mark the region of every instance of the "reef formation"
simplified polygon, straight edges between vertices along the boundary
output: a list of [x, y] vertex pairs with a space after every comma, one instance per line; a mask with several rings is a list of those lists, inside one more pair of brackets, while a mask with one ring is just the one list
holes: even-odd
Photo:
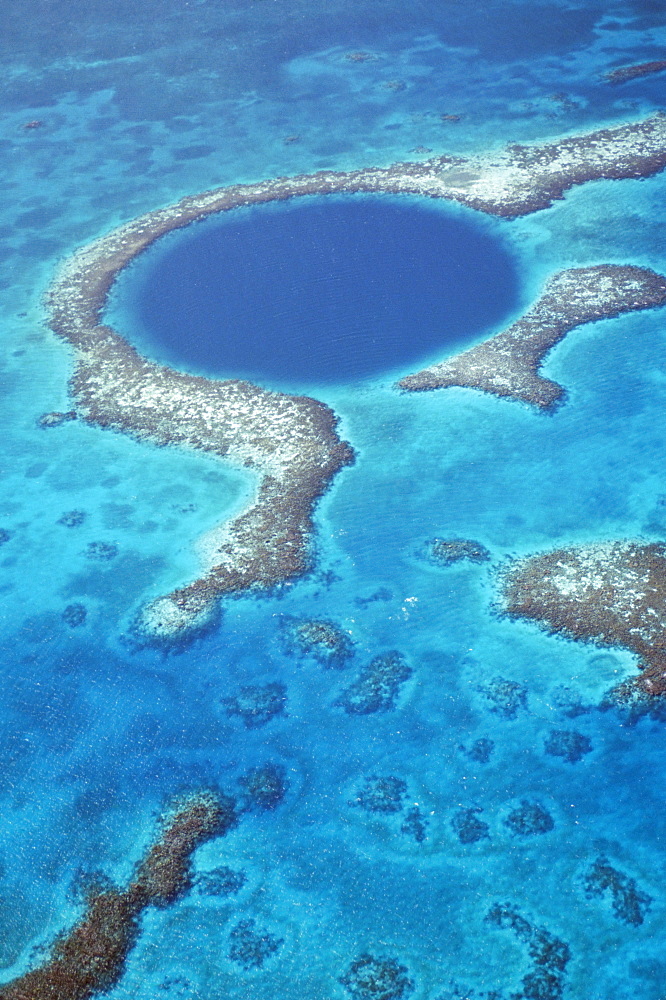
[[552, 408], [563, 398], [564, 390], [559, 384], [539, 375], [538, 371], [547, 352], [572, 330], [587, 323], [633, 311], [656, 307], [666, 303], [666, 278], [648, 269], [618, 265], [598, 265], [590, 267], [564, 270], [550, 278], [537, 301], [522, 317], [505, 330], [485, 341], [442, 362], [405, 377], [398, 382], [399, 388], [410, 391], [421, 391], [456, 386], [479, 389], [497, 396], [517, 399], [542, 409]]
[[433, 563], [447, 567], [461, 561], [469, 561], [475, 563], [481, 563], [490, 560], [490, 553], [484, 546], [474, 540], [462, 539], [448, 539], [434, 538], [426, 547], [428, 557]]
[[618, 84], [626, 82], [649, 75], [665, 71], [666, 69], [666, 60], [655, 60], [647, 62], [617, 68], [605, 74], [605, 79], [612, 84]]
[[63, 264], [46, 297], [52, 329], [76, 349], [76, 367], [70, 384], [76, 411], [47, 415], [45, 427], [77, 415], [96, 425], [112, 428], [158, 444], [191, 447], [256, 471], [257, 491], [241, 513], [208, 536], [201, 552], [202, 568], [198, 579], [148, 603], [138, 615], [135, 630], [139, 639], [169, 645], [186, 640], [214, 623], [219, 596], [255, 587], [269, 588], [303, 574], [308, 569], [313, 507], [339, 469], [353, 461], [352, 449], [338, 437], [334, 412], [317, 400], [266, 391], [243, 380], [216, 381], [179, 372], [148, 361], [100, 319], [110, 288], [119, 272], [161, 236], [215, 213], [302, 196], [335, 193], [405, 193], [452, 200], [493, 215], [511, 219], [546, 207], [572, 186], [591, 180], [649, 176], [666, 167], [666, 115], [659, 113], [644, 120], [539, 145], [519, 146], [470, 158], [451, 156], [343, 172], [327, 171], [225, 187], [184, 198], [177, 204], [142, 215], [78, 250]]
[[533, 925], [510, 903], [495, 903], [485, 918], [488, 923], [502, 929], [510, 929], [519, 941], [525, 945], [530, 959], [530, 969], [521, 981], [521, 992], [512, 994], [513, 1000], [559, 1000], [565, 988], [565, 975], [567, 966], [571, 958], [571, 953], [568, 945], [545, 928]]
[[616, 918], [631, 926], [640, 926], [654, 899], [638, 887], [635, 879], [614, 868], [604, 856], [597, 858], [584, 876], [584, 891], [588, 898], [603, 896], [608, 893], [611, 899], [613, 912]]
[[640, 673], [617, 686], [609, 695], [611, 703], [636, 707], [649, 705], [666, 695], [666, 545], [659, 543], [642, 544], [631, 541], [614, 541], [556, 550], [516, 561], [503, 574], [501, 586], [505, 609], [509, 616], [531, 620], [546, 630], [576, 640], [594, 643], [599, 646], [625, 648], [638, 656]]
[[163, 820], [160, 834], [139, 864], [132, 881], [126, 889], [104, 887], [90, 892], [84, 914], [71, 931], [57, 939], [49, 957], [43, 965], [0, 987], [0, 1000], [82, 1000], [110, 989], [120, 978], [128, 955], [138, 937], [140, 915], [149, 906], [165, 906], [173, 902], [190, 886], [190, 858], [195, 849], [206, 841], [226, 833], [236, 822], [233, 799], [203, 791], [175, 803]]

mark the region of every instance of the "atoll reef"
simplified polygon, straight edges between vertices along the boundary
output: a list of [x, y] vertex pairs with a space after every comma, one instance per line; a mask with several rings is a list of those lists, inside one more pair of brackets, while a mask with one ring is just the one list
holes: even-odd
[[[46, 297], [52, 330], [75, 348], [76, 366], [70, 385], [76, 411], [46, 415], [45, 428], [79, 415], [90, 422], [157, 443], [191, 447], [256, 471], [258, 489], [242, 513], [207, 536], [199, 578], [145, 605], [135, 620], [134, 635], [159, 645], [180, 644], [214, 624], [219, 596], [255, 587], [269, 588], [303, 574], [308, 569], [313, 507], [340, 468], [353, 462], [352, 449], [338, 437], [334, 412], [314, 399], [269, 392], [242, 380], [218, 381], [184, 374], [148, 361], [100, 319], [116, 275], [159, 237], [217, 212], [308, 195], [336, 193], [405, 193], [453, 200], [484, 212], [511, 219], [546, 207], [574, 185], [591, 180], [650, 176], [666, 166], [666, 115], [659, 113], [645, 120], [540, 144], [508, 146], [506, 150], [468, 158], [450, 156], [342, 172], [328, 171], [230, 186], [187, 197], [174, 205], [142, 215], [79, 250], [64, 263]], [[579, 276], [573, 280], [578, 305], [568, 309], [562, 275], [555, 279], [556, 316], [548, 318], [546, 335], [539, 337], [536, 320], [490, 350], [486, 365], [466, 364], [453, 376], [455, 384], [482, 381], [483, 387], [549, 406], [561, 391], [530, 369], [559, 337], [558, 329], [647, 304], [636, 268], [623, 286], [622, 272], [608, 267], [592, 281], [591, 305]], [[427, 377], [413, 376], [402, 388], [430, 388]], [[354, 62], [375, 58], [369, 53], [350, 53], [344, 57]]]
[[632, 926], [638, 926], [642, 924], [652, 902], [653, 898], [638, 888], [635, 880], [614, 868], [605, 857], [598, 857], [584, 876], [584, 890], [588, 898], [603, 896], [608, 892], [611, 898], [614, 915], [620, 920]]
[[460, 539], [446, 539], [436, 538], [427, 544], [427, 551], [429, 559], [437, 565], [448, 566], [461, 561], [469, 561], [475, 563], [481, 563], [490, 560], [490, 553], [484, 546], [474, 540]]
[[545, 929], [531, 924], [510, 904], [495, 904], [486, 916], [487, 922], [500, 928], [512, 930], [518, 939], [526, 945], [532, 966], [522, 980], [522, 988], [520, 992], [511, 994], [514, 1000], [559, 1000], [563, 993], [565, 971], [571, 957], [569, 946]]
[[617, 68], [609, 72], [605, 75], [605, 79], [612, 84], [618, 84], [628, 82], [635, 79], [666, 71], [666, 60], [654, 60], [652, 61]]
[[557, 550], [516, 561], [505, 570], [501, 584], [505, 610], [508, 615], [533, 621], [548, 631], [576, 640], [589, 642], [606, 647], [623, 647], [638, 655], [641, 673], [625, 681], [611, 692], [611, 702], [618, 705], [648, 704], [666, 694], [666, 546], [660, 543], [642, 544], [630, 541], [618, 541]]
[[414, 982], [409, 978], [408, 969], [393, 958], [377, 958], [365, 952], [354, 960], [348, 970], [339, 980], [353, 1000], [402, 1000], [414, 991]]
[[275, 717], [286, 714], [287, 690], [285, 686], [277, 681], [264, 685], [249, 685], [241, 687], [239, 694], [233, 697], [222, 699], [221, 702], [228, 717], [239, 716], [242, 720], [247, 729], [252, 729], [262, 727]]
[[349, 715], [364, 715], [388, 711], [394, 708], [402, 686], [412, 675], [412, 669], [406, 662], [402, 654], [396, 651], [391, 651], [376, 657], [364, 668], [356, 679], [342, 694], [334, 704], [343, 708]]
[[115, 274], [160, 235], [213, 212], [245, 203], [238, 189], [225, 189], [213, 209], [207, 196], [138, 219], [76, 253], [65, 265], [49, 294], [52, 328], [75, 347], [77, 363], [70, 387], [81, 416], [97, 426], [113, 428], [156, 443], [186, 446], [232, 461], [258, 473], [256, 495], [234, 521], [208, 536], [202, 573], [195, 582], [144, 606], [135, 623], [135, 635], [155, 644], [179, 643], [207, 628], [215, 617], [218, 596], [255, 586], [268, 588], [305, 572], [309, 565], [308, 542], [312, 532], [312, 508], [338, 470], [353, 460], [351, 449], [336, 436], [336, 418], [328, 407], [310, 398], [267, 392], [247, 382], [214, 380], [186, 375], [147, 361], [110, 328], [98, 322]]
[[518, 320], [505, 330], [485, 341], [444, 361], [401, 379], [397, 385], [403, 390], [420, 391], [456, 386], [478, 389], [498, 396], [516, 399], [542, 409], [549, 409], [561, 401], [565, 391], [560, 385], [539, 375], [539, 369], [546, 353], [570, 331], [584, 324], [628, 312], [660, 306], [666, 303], [666, 278], [648, 269], [625, 265], [599, 265], [562, 271], [549, 279], [536, 303]]
[[350, 635], [332, 621], [321, 619], [299, 619], [286, 617], [281, 626], [285, 650], [289, 655], [309, 656], [325, 667], [339, 669], [344, 668], [354, 653], [354, 645]]
[[159, 835], [140, 863], [127, 889], [107, 887], [92, 891], [87, 901], [85, 913], [72, 930], [57, 939], [47, 960], [39, 967], [0, 987], [0, 1000], [82, 1000], [111, 988], [121, 976], [126, 959], [138, 936], [140, 914], [149, 906], [164, 906], [174, 901], [190, 885], [190, 858], [195, 849], [207, 840], [224, 834], [236, 823], [233, 799], [202, 791], [176, 803], [163, 819]]

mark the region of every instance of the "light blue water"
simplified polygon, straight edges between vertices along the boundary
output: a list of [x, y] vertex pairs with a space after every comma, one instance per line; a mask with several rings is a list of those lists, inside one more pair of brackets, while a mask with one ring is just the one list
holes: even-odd
[[[65, 20], [50, 4], [5, 5], [2, 154], [9, 185], [2, 229], [2, 526], [12, 534], [0, 551], [2, 709], [0, 715], [0, 968], [8, 980], [36, 961], [33, 949], [73, 923], [81, 909], [76, 887], [91, 870], [124, 881], [149, 840], [163, 800], [182, 790], [213, 784], [235, 795], [247, 770], [269, 763], [283, 768], [289, 791], [276, 810], [246, 815], [237, 830], [197, 852], [198, 872], [226, 866], [248, 877], [236, 894], [212, 896], [199, 885], [172, 908], [145, 914], [140, 938], [111, 1000], [152, 1000], [156, 997], [342, 1000], [350, 995], [339, 981], [364, 951], [405, 965], [415, 1000], [521, 995], [530, 960], [526, 943], [484, 919], [494, 903], [508, 903], [571, 946], [562, 997], [663, 998], [665, 724], [645, 718], [635, 726], [595, 708], [606, 690], [633, 668], [631, 656], [574, 645], [498, 617], [493, 609], [495, 567], [512, 555], [598, 538], [665, 536], [663, 311], [622, 317], [576, 331], [551, 354], [545, 372], [567, 387], [567, 403], [550, 418], [464, 389], [411, 396], [396, 394], [382, 373], [363, 384], [317, 386], [317, 395], [335, 408], [359, 461], [340, 475], [318, 509], [315, 572], [282, 594], [229, 601], [219, 630], [177, 657], [132, 649], [122, 639], [139, 604], [193, 576], [196, 538], [237, 507], [251, 485], [244, 475], [200, 456], [148, 446], [74, 422], [46, 432], [35, 425], [41, 412], [66, 409], [71, 356], [45, 329], [40, 301], [59, 258], [127, 218], [214, 185], [327, 167], [341, 169], [405, 158], [416, 145], [454, 153], [624, 121], [660, 107], [663, 78], [609, 88], [598, 75], [618, 65], [659, 57], [664, 45], [663, 11], [649, 2], [453, 5], [295, 2], [75, 5]], [[482, 231], [505, 246], [519, 268], [517, 312], [530, 302], [546, 276], [559, 268], [610, 261], [666, 269], [663, 210], [666, 182], [661, 176], [644, 181], [600, 182], [571, 192], [551, 210], [509, 224], [480, 219]], [[374, 656], [400, 650], [413, 670], [390, 713], [352, 716], [333, 704]], [[355, 657], [339, 672], [284, 650], [284, 622], [307, 617], [332, 620], [354, 639]], [[618, 920], [609, 898], [585, 894], [585, 875], [601, 854], [653, 899], [639, 927]], [[248, 685], [284, 684], [287, 710], [260, 728], [248, 728], [222, 704]], [[258, 970], [246, 971], [230, 957], [233, 929], [246, 919], [283, 942]], [[423, 554], [433, 537], [470, 537], [490, 549], [491, 564], [436, 567]], [[371, 779], [391, 776], [406, 783], [400, 813], [370, 813], [353, 804]], [[555, 822], [544, 834], [514, 835], [506, 822], [524, 800], [538, 802]], [[544, 751], [553, 730], [575, 730], [593, 747], [574, 764]], [[489, 697], [497, 677], [526, 688], [512, 718]], [[453, 824], [475, 808], [489, 835], [463, 844]], [[400, 828], [415, 807], [427, 825], [422, 843]], [[61, 616], [74, 603], [86, 608], [86, 623], [72, 628]], [[495, 742], [486, 764], [469, 753], [480, 738]], [[107, 562], [90, 557], [95, 541], [118, 548]], [[60, 521], [75, 510], [86, 514], [77, 527]], [[377, 58], [355, 63], [344, 56], [357, 50]]]

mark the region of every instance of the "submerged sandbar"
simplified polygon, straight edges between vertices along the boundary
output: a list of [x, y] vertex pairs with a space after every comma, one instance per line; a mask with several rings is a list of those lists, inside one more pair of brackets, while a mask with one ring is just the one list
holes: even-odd
[[145, 214], [77, 251], [62, 267], [47, 296], [51, 328], [76, 349], [76, 366], [70, 386], [79, 414], [93, 424], [120, 430], [156, 443], [192, 447], [256, 470], [259, 479], [255, 497], [240, 516], [220, 528], [198, 580], [150, 603], [140, 615], [136, 630], [149, 641], [171, 643], [191, 636], [214, 620], [218, 596], [252, 587], [269, 587], [307, 571], [313, 507], [337, 471], [354, 460], [351, 448], [337, 435], [337, 418], [330, 408], [313, 399], [270, 392], [244, 381], [219, 381], [187, 375], [151, 362], [139, 355], [118, 333], [100, 321], [107, 294], [117, 274], [144, 249], [165, 234], [217, 212], [299, 196], [334, 193], [405, 193], [453, 200], [487, 213], [510, 219], [547, 207], [573, 185], [596, 179], [649, 176], [666, 166], [666, 115], [660, 113], [645, 120], [538, 145], [518, 146], [476, 157], [439, 156], [422, 163], [405, 163], [345, 172], [328, 171], [226, 187], [185, 198], [174, 205]]

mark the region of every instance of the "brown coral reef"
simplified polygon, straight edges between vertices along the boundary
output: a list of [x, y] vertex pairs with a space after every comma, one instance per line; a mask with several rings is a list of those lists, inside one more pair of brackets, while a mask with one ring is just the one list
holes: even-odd
[[629, 541], [617, 541], [557, 550], [514, 562], [503, 575], [502, 588], [507, 613], [514, 617], [532, 620], [548, 630], [576, 640], [592, 642], [600, 646], [625, 648], [639, 656], [640, 673], [624, 682], [611, 693], [612, 703], [632, 705], [649, 704], [666, 695], [666, 545], [657, 543], [645, 544]]
[[486, 341], [445, 361], [403, 378], [398, 384], [403, 390], [418, 391], [455, 386], [474, 388], [503, 397], [511, 397], [544, 409], [555, 406], [565, 393], [560, 385], [539, 375], [538, 370], [546, 353], [571, 330], [590, 322], [627, 312], [659, 306], [666, 302], [666, 278], [650, 270], [633, 266], [599, 265], [563, 271], [550, 278], [537, 302], [517, 321], [508, 328]]
[[605, 77], [608, 82], [612, 84], [618, 84], [626, 82], [649, 75], [662, 72], [666, 70], [666, 60], [655, 60], [648, 62], [621, 67], [615, 69], [607, 73]]
[[205, 792], [193, 795], [175, 804], [164, 819], [160, 834], [140, 864], [134, 878], [126, 889], [105, 889], [91, 893], [84, 915], [70, 932], [57, 940], [49, 957], [43, 965], [0, 987], [0, 1000], [83, 1000], [112, 987], [121, 976], [127, 956], [138, 936], [140, 914], [149, 905], [162, 906], [174, 901], [189, 885], [191, 855], [200, 844], [227, 831], [236, 822], [233, 800]]

